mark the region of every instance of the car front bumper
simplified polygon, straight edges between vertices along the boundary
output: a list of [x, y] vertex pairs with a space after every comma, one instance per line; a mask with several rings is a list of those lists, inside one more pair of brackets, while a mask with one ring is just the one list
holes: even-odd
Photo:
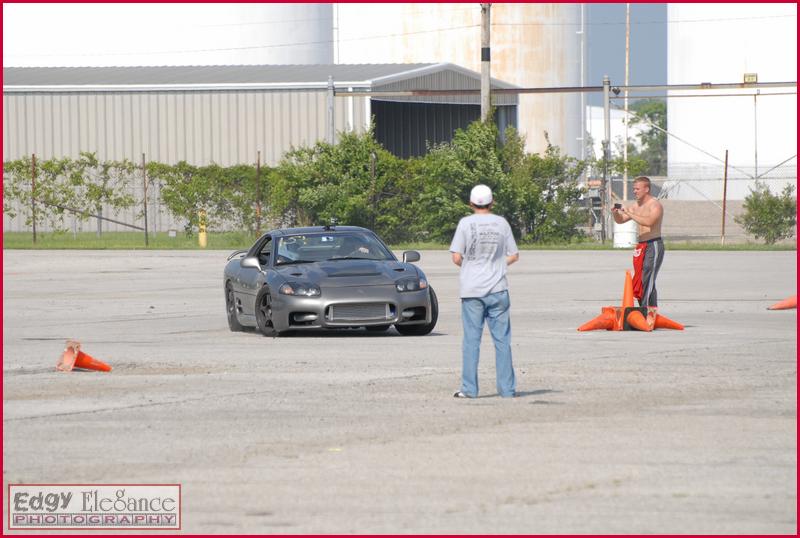
[[274, 328], [278, 331], [329, 328], [339, 328], [398, 324], [409, 325], [430, 323], [432, 314], [429, 289], [407, 292], [397, 292], [394, 286], [378, 286], [325, 288], [319, 297], [290, 296], [274, 293], [272, 297], [272, 320]]

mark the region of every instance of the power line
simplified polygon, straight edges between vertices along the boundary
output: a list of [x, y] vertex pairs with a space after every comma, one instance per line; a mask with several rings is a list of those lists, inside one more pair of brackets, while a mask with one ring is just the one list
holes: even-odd
[[[700, 19], [666, 20], [631, 21], [631, 25], [671, 24], [706, 22], [750, 21], [764, 19], [789, 18], [796, 17], [796, 14], [786, 14], [784, 15], [776, 15], [756, 17], [746, 17], [716, 18]], [[539, 23], [533, 22], [531, 23], [493, 23], [492, 26], [574, 26], [580, 26], [580, 23]], [[616, 26], [625, 25], [626, 21], [615, 22], [603, 22], [585, 23], [584, 26]]]
[[[668, 136], [672, 137], [679, 141], [719, 162], [724, 163], [724, 161], [717, 156], [685, 140], [671, 132], [650, 121], [644, 117], [638, 116], [635, 112], [627, 111], [616, 105], [610, 105], [616, 109], [622, 111], [630, 116], [636, 117], [638, 120], [664, 133]], [[754, 176], [737, 167], [728, 165], [730, 168], [739, 172], [752, 179], [755, 179]]]
[[[672, 94], [652, 95], [638, 95], [629, 99], [635, 100], [648, 99], [659, 100], [679, 98], [717, 97], [750, 97], [785, 96], [792, 95], [796, 96], [798, 92], [774, 92], [770, 93], [745, 93], [709, 94], [701, 93], [676, 95]], [[618, 100], [624, 98], [620, 96], [610, 96], [610, 99]]]
[[[333, 16], [326, 17], [318, 17], [298, 19], [290, 19], [278, 20], [245, 22], [193, 25], [192, 26], [201, 28], [216, 27], [246, 26], [259, 25], [266, 25], [299, 22], [333, 21]], [[449, 13], [454, 13], [471, 11], [479, 14], [479, 7], [470, 7], [445, 10]]]
[[[143, 51], [84, 53], [52, 53], [30, 54], [4, 54], [3, 57], [49, 57], [66, 55], [80, 57], [113, 56], [119, 56], [161, 54], [180, 54], [204, 52], [217, 52], [247, 50], [268, 49], [275, 48], [327, 44], [333, 44], [337, 40], [329, 40], [302, 42], [283, 44], [260, 45], [236, 47], [228, 47], [204, 49], [192, 49], [161, 51]], [[337, 42], [354, 42], [422, 34], [475, 28], [479, 28], [480, 24], [469, 25], [401, 33], [341, 39]]]

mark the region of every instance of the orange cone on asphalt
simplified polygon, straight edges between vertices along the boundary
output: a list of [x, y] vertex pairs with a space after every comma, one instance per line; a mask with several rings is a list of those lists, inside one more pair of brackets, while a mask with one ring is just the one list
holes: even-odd
[[684, 325], [683, 325], [660, 314], [656, 314], [653, 326], [654, 329], [663, 329], [684, 330]]
[[583, 331], [600, 330], [612, 330], [615, 325], [615, 315], [605, 312], [580, 326], [577, 330], [583, 332]]
[[649, 332], [653, 330], [647, 321], [645, 317], [639, 310], [634, 310], [629, 312], [626, 320], [629, 325], [634, 328], [640, 331]]
[[626, 270], [623, 296], [621, 308], [634, 307], [634, 300], [632, 279], [630, 271]]
[[109, 365], [90, 356], [81, 351], [79, 351], [75, 361], [74, 367], [105, 372], [109, 372], [113, 369]]
[[[621, 307], [608, 306], [602, 307], [600, 315], [580, 326], [577, 330], [581, 332], [595, 330], [609, 330], [620, 331], [632, 328], [642, 331], [649, 332], [655, 329], [665, 329], [684, 330], [683, 325], [657, 313], [657, 307], [647, 307], [644, 314], [644, 308], [636, 309], [634, 305], [633, 286], [631, 272], [626, 270], [623, 297]], [[795, 299], [794, 307], [796, 307], [796, 295]]]
[[777, 310], [792, 309], [797, 308], [797, 296], [793, 294], [793, 296], [774, 304], [767, 309], [769, 310]]
[[57, 370], [64, 371], [70, 371], [74, 368], [78, 368], [105, 372], [109, 372], [113, 369], [107, 364], [94, 358], [80, 350], [81, 344], [77, 341], [68, 340], [66, 343], [64, 351], [59, 361], [56, 366]]

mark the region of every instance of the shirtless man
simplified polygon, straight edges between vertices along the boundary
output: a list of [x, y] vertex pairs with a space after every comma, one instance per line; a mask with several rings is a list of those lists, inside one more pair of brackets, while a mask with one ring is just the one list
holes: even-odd
[[640, 306], [657, 306], [656, 278], [664, 258], [664, 248], [661, 236], [661, 226], [663, 218], [663, 208], [659, 201], [650, 194], [650, 178], [641, 175], [634, 180], [633, 191], [637, 204], [624, 208], [616, 208], [612, 209], [614, 221], [620, 224], [632, 220], [639, 224], [639, 243], [634, 251], [633, 263], [635, 272], [633, 280], [634, 295], [637, 299]]

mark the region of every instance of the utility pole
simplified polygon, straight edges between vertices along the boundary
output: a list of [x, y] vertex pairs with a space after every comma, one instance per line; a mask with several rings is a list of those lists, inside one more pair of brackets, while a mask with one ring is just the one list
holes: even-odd
[[143, 189], [143, 207], [144, 225], [145, 247], [149, 246], [148, 222], [147, 203], [147, 198], [148, 194], [147, 190], [146, 162], [146, 157], [145, 153], [142, 153], [142, 167]]
[[[580, 3], [581, 23], [580, 31], [576, 32], [580, 35], [580, 86], [585, 87], [585, 44], [586, 40], [585, 17], [585, 3]], [[580, 92], [581, 120], [581, 132], [579, 138], [581, 145], [580, 157], [582, 162], [586, 160], [586, 135], [587, 131], [586, 118], [586, 96], [585, 92]], [[585, 178], [589, 171], [584, 171]]]
[[630, 3], [626, 3], [626, 34], [625, 57], [625, 79], [624, 83], [626, 88], [624, 92], [624, 127], [623, 168], [623, 183], [622, 198], [625, 202], [628, 198], [628, 131], [629, 117], [628, 113], [629, 107], [627, 86], [629, 85], [630, 44]]
[[375, 222], [377, 210], [376, 181], [376, 156], [375, 152], [370, 152], [370, 170], [371, 182], [370, 193], [371, 215], [371, 229], [375, 229]]
[[609, 177], [609, 166], [611, 154], [610, 149], [610, 80], [607, 74], [603, 76], [603, 91], [604, 125], [603, 156], [604, 161], [602, 190], [603, 194], [602, 215], [602, 227], [601, 238], [604, 242], [606, 238], [606, 223], [608, 215], [608, 206], [611, 201], [611, 191]]
[[725, 245], [725, 235], [726, 213], [727, 189], [728, 165], [728, 151], [726, 148], [725, 153], [724, 173], [723, 184], [723, 192], [722, 215], [721, 238], [721, 245]]
[[753, 95], [754, 99], [754, 177], [757, 181], [759, 177], [758, 170], [758, 131], [757, 100], [757, 96], [761, 91], [757, 89], [755, 94]]
[[31, 207], [32, 225], [33, 243], [35, 244], [37, 240], [36, 223], [36, 156], [34, 152], [31, 161], [32, 165], [31, 174]]
[[327, 142], [332, 145], [335, 143], [335, 117], [334, 113], [335, 89], [333, 77], [329, 75], [327, 86]]
[[490, 3], [482, 3], [481, 6], [481, 117], [482, 121], [487, 121], [491, 113], [490, 63]]
[[256, 184], [256, 205], [255, 209], [256, 231], [256, 235], [260, 236], [261, 232], [261, 151], [257, 150]]

